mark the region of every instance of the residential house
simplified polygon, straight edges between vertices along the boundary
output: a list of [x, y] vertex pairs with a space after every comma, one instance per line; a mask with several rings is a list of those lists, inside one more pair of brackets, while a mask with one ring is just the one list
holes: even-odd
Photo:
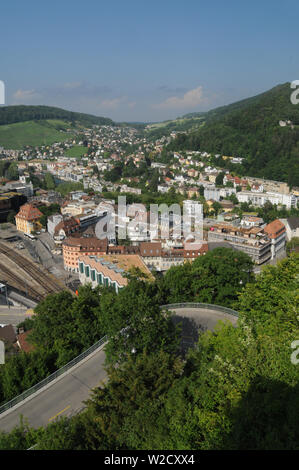
[[34, 204], [26, 203], [20, 207], [20, 211], [18, 213], [15, 217], [17, 230], [22, 232], [26, 234], [30, 234], [35, 231], [39, 230], [42, 226], [39, 221], [40, 217], [43, 215], [40, 211]]
[[266, 225], [264, 229], [264, 231], [268, 236], [271, 240], [271, 259], [273, 259], [279, 252], [285, 248], [286, 242], [286, 229], [284, 225], [280, 220], [277, 219]]

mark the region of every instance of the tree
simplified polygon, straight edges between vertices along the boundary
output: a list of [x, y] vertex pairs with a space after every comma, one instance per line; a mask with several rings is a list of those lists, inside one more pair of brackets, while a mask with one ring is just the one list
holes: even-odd
[[45, 350], [41, 355], [39, 352], [35, 351], [28, 353], [22, 352], [16, 355], [11, 356], [0, 371], [0, 386], [2, 393], [2, 401], [5, 402], [10, 400], [46, 377], [53, 371], [54, 361], [54, 356], [50, 350]]
[[37, 440], [42, 436], [43, 430], [36, 430], [30, 427], [26, 421], [21, 416], [20, 424], [13, 429], [9, 434], [3, 431], [0, 431], [0, 450], [26, 450], [36, 444]]
[[84, 437], [85, 432], [84, 417], [84, 412], [83, 414], [69, 418], [65, 417], [61, 417], [48, 425], [46, 428], [41, 430], [40, 434], [36, 440], [36, 445], [35, 450], [86, 450], [86, 440]]
[[215, 183], [218, 187], [219, 186], [223, 185], [223, 179], [225, 175], [225, 173], [224, 172], [220, 172], [216, 177]]
[[139, 280], [135, 278], [131, 278], [128, 285], [120, 290], [117, 295], [112, 289], [103, 289], [101, 293], [100, 316], [103, 323], [103, 328], [108, 336], [109, 341], [106, 347], [106, 353], [107, 361], [112, 363], [125, 361], [128, 356], [139, 354], [145, 349], [148, 351], [155, 349], [164, 349], [173, 353], [177, 351], [178, 345], [178, 336], [177, 331], [170, 318], [168, 313], [163, 313], [160, 308], [157, 299], [152, 295], [151, 288], [146, 281]]
[[[183, 360], [153, 341], [151, 348], [146, 347], [131, 355], [128, 348], [125, 352], [126, 359], [108, 367], [108, 382], [95, 389], [86, 403], [86, 409], [77, 417], [60, 419], [43, 430], [20, 427], [7, 434], [0, 433], [0, 449], [25, 449], [38, 442], [38, 449], [83, 449], [126, 450], [130, 449], [239, 450], [297, 450], [299, 440], [298, 420], [299, 410], [299, 367], [291, 361], [292, 343], [299, 338], [298, 306], [298, 279], [299, 255], [294, 253], [274, 266], [266, 266], [253, 282], [253, 278], [237, 294], [233, 306], [239, 313], [238, 324], [234, 326], [228, 322], [219, 322], [214, 331], [207, 331], [200, 334], [198, 343]], [[193, 275], [196, 286], [207, 270], [206, 285], [218, 289], [213, 277], [227, 285], [230, 275], [232, 279], [232, 290], [237, 286], [234, 262], [240, 265], [239, 276], [246, 278], [247, 258], [228, 260], [238, 255], [234, 250], [223, 251], [212, 250], [211, 255], [216, 252], [217, 256], [206, 263], [206, 256], [190, 265], [198, 264]], [[119, 321], [125, 316], [126, 304], [129, 300], [127, 318], [132, 314], [131, 306], [135, 304], [142, 312], [151, 298], [153, 306], [158, 297], [154, 293], [162, 284], [143, 284], [133, 277], [130, 281], [131, 287], [115, 308], [122, 314], [110, 317], [110, 321]], [[102, 289], [101, 306], [104, 312], [109, 305], [117, 303], [118, 296], [110, 289]], [[11, 369], [11, 374], [20, 381], [21, 370], [14, 373]], [[140, 305], [142, 292], [147, 301]], [[104, 322], [109, 320], [110, 310]]]
[[299, 243], [299, 237], [293, 237], [288, 243], [287, 241], [286, 247], [286, 251], [288, 255], [294, 251], [298, 251]]
[[91, 399], [87, 401], [88, 410], [94, 417], [95, 426], [91, 429], [92, 435], [92, 440], [100, 446], [103, 440], [103, 435], [109, 441], [110, 448], [147, 449], [159, 449], [163, 435], [167, 430], [167, 422], [164, 417], [163, 408], [167, 393], [177, 377], [181, 375], [183, 367], [182, 361], [172, 355], [160, 350], [150, 353], [142, 352], [136, 359], [129, 357], [127, 362], [119, 368], [109, 367], [108, 372], [109, 380], [105, 388], [98, 388], [93, 391]]
[[10, 211], [7, 216], [7, 222], [10, 223], [14, 224], [14, 225], [16, 224], [15, 220], [16, 212], [14, 211]]
[[50, 173], [46, 173], [44, 177], [44, 179], [47, 191], [48, 190], [54, 190], [56, 186], [54, 178], [52, 174]]
[[219, 202], [215, 201], [214, 201], [212, 205], [215, 215], [217, 216], [219, 212], [222, 208], [221, 204]]
[[56, 366], [60, 367], [79, 354], [104, 336], [104, 332], [99, 312], [100, 298], [98, 289], [93, 290], [90, 285], [79, 287], [78, 297], [74, 297], [71, 292], [65, 291], [47, 296], [35, 309], [35, 314], [33, 318], [33, 326], [32, 333], [28, 336], [28, 340], [42, 350], [52, 350], [56, 355]]
[[239, 202], [237, 197], [235, 193], [232, 193], [229, 197], [228, 199], [232, 202], [233, 202], [233, 204], [237, 205]]
[[187, 263], [182, 266], [174, 267], [168, 270], [165, 275], [163, 281], [163, 285], [164, 299], [165, 303], [190, 302], [204, 302], [214, 304], [230, 306], [233, 301], [237, 299], [238, 294], [246, 283], [253, 280], [253, 264], [249, 256], [244, 253], [233, 250], [229, 248], [217, 248], [204, 255], [199, 257], [192, 263]]
[[15, 162], [14, 162], [10, 164], [7, 170], [6, 175], [9, 180], [17, 180], [19, 179], [19, 175], [17, 163]]

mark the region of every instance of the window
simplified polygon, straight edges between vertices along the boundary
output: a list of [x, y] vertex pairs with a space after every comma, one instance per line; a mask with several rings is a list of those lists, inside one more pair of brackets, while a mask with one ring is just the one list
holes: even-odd
[[97, 281], [99, 285], [102, 285], [103, 283], [103, 278], [102, 274], [97, 274]]
[[85, 273], [86, 277], [89, 277], [89, 266], [86, 266], [85, 269]]
[[95, 281], [96, 276], [95, 275], [95, 270], [91, 270], [91, 280], [94, 281]]
[[84, 273], [84, 263], [81, 262], [79, 263], [80, 273]]

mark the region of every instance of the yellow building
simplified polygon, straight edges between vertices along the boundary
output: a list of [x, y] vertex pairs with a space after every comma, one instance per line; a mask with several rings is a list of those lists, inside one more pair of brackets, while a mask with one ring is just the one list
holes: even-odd
[[43, 214], [39, 210], [39, 209], [32, 204], [26, 203], [20, 207], [20, 211], [18, 213], [15, 217], [17, 230], [27, 234], [30, 234], [35, 231], [40, 229], [41, 225], [39, 221], [40, 218]]

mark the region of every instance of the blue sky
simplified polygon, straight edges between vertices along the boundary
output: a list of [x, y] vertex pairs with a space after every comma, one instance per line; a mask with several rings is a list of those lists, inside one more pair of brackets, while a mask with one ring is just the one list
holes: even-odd
[[281, 83], [299, 79], [299, 30], [298, 25], [299, 3], [293, 0], [277, 1], [264, 0], [247, 2], [215, 0], [211, 2], [199, 0], [116, 0], [110, 2], [99, 0], [63, 0], [59, 1], [11, 0], [1, 4], [0, 52], [1, 61], [0, 77], [6, 84], [6, 104], [46, 104], [108, 117], [118, 121], [157, 121], [175, 118], [189, 112], [203, 111], [254, 95]]

